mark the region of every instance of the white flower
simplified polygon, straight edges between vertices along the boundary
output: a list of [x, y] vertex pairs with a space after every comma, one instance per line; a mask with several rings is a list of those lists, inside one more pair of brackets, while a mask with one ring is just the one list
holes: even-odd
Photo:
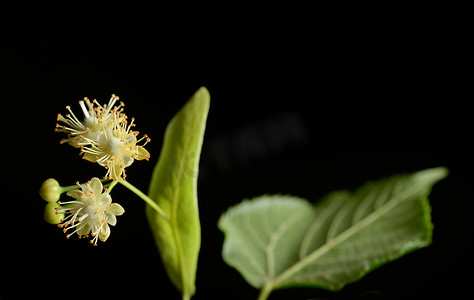
[[[118, 106], [113, 107], [119, 98], [113, 94], [108, 104], [101, 106], [96, 100], [92, 103], [86, 98], [79, 102], [84, 114], [84, 119], [82, 122], [75, 116], [70, 107], [65, 107], [71, 112], [64, 117], [58, 113], [58, 120], [66, 125], [56, 125], [56, 131], [60, 132], [64, 132], [68, 134], [68, 138], [61, 141], [61, 143], [67, 142], [74, 147], [81, 148], [81, 153], [86, 160], [97, 163], [106, 168], [107, 172], [105, 177], [111, 179], [116, 180], [120, 177], [126, 178], [125, 168], [131, 165], [134, 160], [149, 160], [150, 154], [144, 147], [150, 140], [147, 135], [137, 140], [138, 132], [130, 130], [135, 126], [134, 119], [128, 124], [127, 117], [123, 112], [123, 102]], [[145, 140], [142, 145], [136, 145], [143, 140]]]
[[[122, 176], [125, 180], [125, 168], [131, 165], [134, 160], [149, 160], [150, 154], [144, 147], [150, 140], [146, 134], [141, 138], [137, 140], [138, 131], [132, 131], [131, 129], [134, 125], [134, 119], [128, 124], [126, 115], [122, 118], [112, 117], [112, 127], [104, 130], [95, 138], [89, 138], [84, 136], [80, 136], [78, 144], [81, 145], [81, 150], [84, 154], [83, 158], [92, 162], [96, 162], [107, 169], [106, 177], [115, 180]], [[136, 145], [144, 139], [143, 145]]]
[[101, 181], [95, 177], [84, 184], [77, 183], [81, 189], [69, 191], [67, 195], [72, 197], [76, 200], [65, 202], [58, 202], [61, 206], [56, 211], [57, 214], [68, 214], [68, 216], [62, 220], [62, 223], [58, 225], [66, 233], [70, 230], [74, 230], [65, 236], [68, 238], [75, 233], [80, 237], [85, 237], [92, 236], [90, 243], [96, 246], [98, 239], [105, 242], [110, 235], [110, 225], [114, 226], [117, 221], [116, 216], [121, 216], [124, 212], [123, 207], [117, 203], [113, 203], [110, 195], [106, 192], [102, 193], [103, 187]]
[[[68, 137], [61, 140], [61, 144], [66, 142], [75, 147], [81, 147], [78, 143], [80, 136], [91, 138], [96, 138], [101, 131], [111, 126], [112, 117], [114, 116], [116, 112], [120, 112], [123, 110], [122, 106], [124, 106], [123, 102], [120, 102], [120, 105], [114, 107], [115, 103], [120, 98], [113, 93], [108, 104], [100, 105], [95, 98], [92, 102], [86, 97], [78, 102], [84, 115], [83, 121], [79, 120], [73, 112], [70, 106], [66, 106], [66, 108], [69, 112], [65, 117], [60, 114], [57, 117], [57, 121], [66, 124], [64, 125], [56, 124], [55, 132], [64, 132], [68, 134]], [[94, 106], [95, 103], [98, 106]]]

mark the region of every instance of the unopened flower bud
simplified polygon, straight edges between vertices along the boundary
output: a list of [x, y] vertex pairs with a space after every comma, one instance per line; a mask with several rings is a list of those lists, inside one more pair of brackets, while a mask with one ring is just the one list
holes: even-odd
[[61, 189], [60, 185], [59, 185], [58, 181], [52, 178], [48, 178], [50, 179], [45, 180], [42, 185], [40, 189], [39, 194], [43, 200], [54, 203], [56, 202], [60, 199]]
[[44, 217], [45, 221], [51, 224], [59, 224], [64, 218], [64, 214], [59, 212], [60, 206], [58, 203], [54, 202], [50, 202], [45, 206], [44, 213]]

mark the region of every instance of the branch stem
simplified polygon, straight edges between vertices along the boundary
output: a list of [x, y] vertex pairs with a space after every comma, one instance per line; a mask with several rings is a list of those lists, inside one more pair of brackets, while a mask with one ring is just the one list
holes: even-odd
[[170, 220], [168, 216], [166, 214], [156, 202], [155, 202], [145, 194], [127, 181], [124, 181], [124, 180], [120, 178], [116, 181], [124, 186], [134, 193], [143, 200], [155, 210], [160, 216], [164, 218], [169, 222]]
[[258, 297], [258, 300], [264, 300], [268, 299], [269, 296], [273, 289], [273, 284], [270, 282], [269, 282], [262, 288]]

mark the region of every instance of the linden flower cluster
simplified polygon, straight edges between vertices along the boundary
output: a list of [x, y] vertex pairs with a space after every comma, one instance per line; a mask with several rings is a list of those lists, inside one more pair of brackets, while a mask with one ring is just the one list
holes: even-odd
[[[67, 143], [72, 146], [80, 149], [80, 153], [84, 159], [92, 162], [96, 162], [107, 170], [105, 178], [116, 180], [121, 177], [126, 178], [125, 168], [131, 165], [134, 160], [149, 160], [150, 154], [144, 147], [151, 139], [146, 135], [138, 139], [139, 132], [131, 130], [135, 126], [133, 117], [128, 123], [128, 118], [123, 112], [125, 103], [121, 102], [116, 107], [115, 105], [119, 98], [113, 94], [108, 103], [101, 106], [95, 99], [91, 102], [88, 98], [78, 101], [84, 115], [84, 119], [80, 121], [73, 112], [69, 105], [65, 108], [70, 112], [64, 116], [59, 113], [56, 120], [64, 125], [56, 124], [55, 131], [67, 133], [67, 138], [62, 139], [60, 143]], [[142, 145], [137, 144], [144, 141]]]
[[[112, 199], [107, 188], [104, 189], [101, 181], [96, 176], [84, 184], [77, 182], [75, 186], [61, 187], [55, 179], [51, 178], [47, 179], [43, 184], [40, 190], [40, 196], [49, 203], [45, 206], [44, 217], [48, 223], [55, 224], [61, 229], [62, 227], [67, 239], [76, 232], [79, 238], [92, 236], [90, 243], [97, 247], [97, 240], [105, 242], [110, 235], [110, 229], [109, 225], [115, 226], [117, 221], [116, 216], [120, 216], [124, 213], [124, 209], [120, 204], [112, 203]], [[58, 200], [61, 194], [67, 191], [68, 196], [72, 197], [74, 200], [67, 201], [63, 202]]]
[[[56, 179], [50, 178], [44, 181], [38, 194], [47, 202], [44, 212], [44, 219], [49, 223], [58, 225], [66, 234], [67, 238], [76, 233], [79, 238], [91, 236], [90, 244], [97, 245], [98, 240], [105, 242], [111, 234], [110, 226], [114, 226], [117, 221], [116, 217], [124, 213], [123, 207], [116, 203], [112, 203], [110, 192], [115, 185], [119, 183], [125, 186], [130, 186], [135, 189], [131, 184], [125, 182], [125, 168], [131, 165], [134, 160], [148, 160], [151, 154], [143, 147], [151, 140], [145, 135], [138, 139], [138, 131], [132, 130], [135, 126], [133, 117], [130, 122], [124, 111], [124, 102], [117, 103], [119, 97], [112, 95], [108, 103], [101, 106], [96, 100], [91, 101], [87, 98], [78, 101], [84, 116], [81, 120], [75, 115], [69, 106], [65, 107], [69, 112], [64, 116], [58, 113], [55, 131], [67, 133], [67, 137], [62, 139], [60, 143], [66, 143], [80, 150], [80, 154], [86, 160], [97, 163], [107, 170], [105, 178], [101, 180], [95, 177], [83, 184], [77, 183], [72, 186], [61, 187]], [[63, 192], [74, 199], [63, 202], [59, 201]], [[105, 184], [105, 190], [102, 182], [112, 181]]]

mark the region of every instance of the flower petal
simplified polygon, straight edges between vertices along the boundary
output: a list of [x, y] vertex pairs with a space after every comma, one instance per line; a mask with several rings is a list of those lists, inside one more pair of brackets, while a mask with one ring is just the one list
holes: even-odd
[[99, 196], [102, 192], [103, 187], [101, 182], [97, 177], [93, 177], [90, 181], [90, 185], [89, 183], [92, 192], [93, 192], [94, 195]]
[[127, 144], [131, 144], [136, 142], [136, 135], [132, 133], [129, 133], [125, 138], [125, 143]]
[[90, 233], [91, 229], [90, 223], [86, 221], [84, 224], [84, 226], [78, 230], [77, 234], [80, 236], [84, 235], [88, 235]]
[[106, 215], [106, 217], [107, 221], [110, 225], [115, 226], [117, 221], [116, 217], [113, 213], [109, 213], [109, 211]]
[[67, 195], [76, 199], [76, 200], [80, 200], [83, 194], [84, 193], [80, 190], [76, 189], [77, 190], [72, 190], [67, 192]]
[[103, 242], [105, 242], [108, 238], [110, 235], [110, 231], [111, 233], [110, 226], [109, 228], [108, 224], [104, 224], [102, 228], [99, 233], [99, 239]]
[[134, 159], [129, 156], [125, 156], [124, 154], [123, 159], [125, 168], [126, 167], [130, 166], [133, 163]]
[[120, 204], [116, 203], [112, 203], [109, 209], [108, 208], [108, 212], [118, 216], [122, 215], [125, 211], [123, 207]]
[[98, 199], [101, 205], [105, 205], [107, 206], [111, 204], [112, 200], [112, 199], [109, 193], [103, 193], [103, 195], [102, 193]]
[[122, 168], [120, 164], [120, 162], [116, 161], [110, 167], [110, 176], [113, 180], [117, 180], [122, 174], [123, 169]]
[[77, 136], [72, 138], [71, 137], [68, 141], [68, 144], [76, 148], [80, 148], [82, 146], [78, 145], [79, 140], [79, 136]]
[[137, 150], [137, 156], [135, 158], [138, 160], [148, 159], [150, 157], [150, 153], [142, 146], [136, 146]]
[[94, 155], [90, 153], [86, 153], [88, 152], [84, 153], [83, 158], [84, 159], [94, 163], [97, 162], [96, 155]]

